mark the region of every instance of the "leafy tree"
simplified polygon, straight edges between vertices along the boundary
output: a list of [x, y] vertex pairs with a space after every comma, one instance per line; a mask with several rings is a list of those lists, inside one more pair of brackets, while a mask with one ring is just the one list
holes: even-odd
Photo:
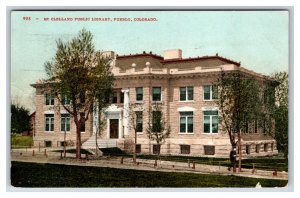
[[[79, 32], [80, 33], [69, 42], [63, 42], [60, 38], [57, 42], [57, 49], [56, 54], [52, 61], [45, 62], [45, 68], [48, 78], [49, 76], [48, 84], [54, 93], [59, 102], [63, 107], [71, 116], [76, 126], [76, 158], [81, 158], [80, 152], [81, 148], [81, 134], [80, 130], [81, 128], [89, 118], [96, 100], [101, 101], [103, 98], [102, 90], [111, 89], [112, 83], [107, 81], [113, 80], [109, 69], [109, 65], [112, 60], [108, 57], [103, 57], [99, 51], [95, 51], [94, 45], [92, 41], [93, 35], [88, 31], [84, 29]], [[66, 97], [70, 100], [70, 104], [66, 105], [63, 101]]]
[[275, 100], [274, 115], [273, 113], [275, 120], [275, 138], [277, 142], [277, 147], [279, 151], [283, 153], [286, 158], [288, 155], [288, 87], [288, 73], [286, 72], [277, 72], [272, 75], [272, 76], [278, 83], [278, 85], [275, 90]]
[[17, 105], [15, 104], [11, 104], [11, 133], [22, 133], [23, 131], [30, 130], [30, 119], [29, 110], [22, 106]]
[[[239, 170], [241, 170], [241, 160], [242, 156], [241, 147], [241, 130], [243, 130], [247, 124], [255, 121], [260, 114], [261, 116], [262, 109], [261, 96], [260, 98], [261, 93], [258, 82], [254, 79], [238, 71], [232, 72], [227, 72], [221, 71], [220, 75], [217, 81], [216, 86], [218, 86], [218, 95], [219, 99], [216, 101], [219, 107], [219, 111], [220, 113], [219, 118], [224, 129], [228, 133], [231, 145], [232, 145], [232, 150], [234, 150], [238, 144], [239, 156]], [[235, 172], [235, 167], [233, 167]]]
[[[171, 130], [170, 126], [166, 123], [165, 119], [160, 106], [157, 104], [155, 104], [152, 108], [152, 110], [149, 110], [149, 117], [147, 129], [146, 128], [147, 134], [149, 139], [156, 142], [157, 145], [159, 145], [159, 149], [163, 143], [165, 143], [166, 138], [168, 138], [170, 134]], [[159, 160], [160, 153], [160, 149], [157, 153], [157, 157]]]

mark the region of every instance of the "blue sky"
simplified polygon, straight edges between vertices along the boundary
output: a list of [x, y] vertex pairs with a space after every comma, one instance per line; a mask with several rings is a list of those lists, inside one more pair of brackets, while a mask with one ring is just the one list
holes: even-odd
[[[265, 74], [270, 74], [276, 71], [288, 70], [288, 35], [288, 11], [282, 11], [167, 11], [103, 11], [99, 12], [91, 11], [71, 11], [67, 12], [47, 11], [14, 11], [11, 16], [11, 96], [22, 98], [20, 102], [33, 110], [32, 97], [35, 90], [28, 85], [35, 82], [40, 78], [46, 78], [44, 70], [44, 63], [54, 57], [56, 49], [56, 40], [60, 38], [66, 41], [77, 35], [78, 31], [85, 28], [93, 33], [96, 50], [111, 50], [119, 54], [140, 53], [147, 50], [162, 55], [164, 50], [178, 48], [183, 49], [183, 57], [189, 57], [219, 54], [224, 57], [240, 62], [246, 68]], [[117, 18], [154, 17], [158, 20], [154, 22], [127, 22], [113, 21], [109, 22], [77, 21], [42, 21], [47, 17], [70, 17], [74, 19], [78, 17], [104, 17]], [[31, 17], [30, 22], [22, 18], [26, 16]]]

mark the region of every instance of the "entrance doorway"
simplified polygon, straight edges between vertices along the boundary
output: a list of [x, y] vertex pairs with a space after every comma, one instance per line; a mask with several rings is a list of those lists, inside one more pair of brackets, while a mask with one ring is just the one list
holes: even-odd
[[116, 139], [118, 138], [119, 130], [119, 119], [110, 119], [110, 138], [112, 139]]

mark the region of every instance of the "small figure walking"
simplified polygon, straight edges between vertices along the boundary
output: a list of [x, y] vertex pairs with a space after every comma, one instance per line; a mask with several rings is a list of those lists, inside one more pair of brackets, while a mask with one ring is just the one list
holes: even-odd
[[237, 163], [236, 159], [237, 155], [236, 151], [236, 147], [234, 145], [233, 150], [230, 151], [230, 160], [231, 164], [228, 168], [229, 172], [231, 170], [231, 166], [233, 168], [233, 172], [236, 172], [236, 161]]

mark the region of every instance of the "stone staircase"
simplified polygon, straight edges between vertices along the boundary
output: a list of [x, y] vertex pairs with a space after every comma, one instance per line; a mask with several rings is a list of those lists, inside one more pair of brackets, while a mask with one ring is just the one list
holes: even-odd
[[[98, 146], [100, 148], [106, 148], [117, 147], [117, 139], [103, 139], [97, 138]], [[82, 148], [87, 149], [95, 149], [96, 142], [95, 137], [95, 135], [92, 136], [86, 141], [82, 144]]]

